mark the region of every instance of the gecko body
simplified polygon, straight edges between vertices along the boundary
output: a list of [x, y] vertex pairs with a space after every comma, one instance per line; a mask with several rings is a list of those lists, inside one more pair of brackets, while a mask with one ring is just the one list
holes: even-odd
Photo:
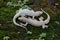
[[[16, 18], [20, 16], [23, 17], [27, 15], [29, 16], [33, 16], [32, 17], [33, 20], [35, 16], [38, 16], [42, 14], [43, 12], [42, 11], [38, 11], [34, 12], [33, 10], [24, 9], [20, 9], [16, 11], [16, 14], [13, 18], [13, 23], [16, 25], [26, 29], [27, 28], [21, 25], [16, 22]], [[26, 24], [27, 26], [27, 23]]]
[[[40, 27], [41, 25], [43, 29], [48, 27], [48, 26], [44, 24], [48, 24], [50, 20], [50, 15], [49, 17], [48, 13], [46, 13], [42, 8], [41, 10], [47, 15], [47, 19], [43, 21], [42, 18], [44, 17], [39, 18], [40, 21], [38, 21], [35, 19], [28, 18], [24, 17], [19, 17], [18, 19], [21, 21], [25, 22], [34, 26]], [[26, 26], [27, 26], [27, 25], [26, 24]]]

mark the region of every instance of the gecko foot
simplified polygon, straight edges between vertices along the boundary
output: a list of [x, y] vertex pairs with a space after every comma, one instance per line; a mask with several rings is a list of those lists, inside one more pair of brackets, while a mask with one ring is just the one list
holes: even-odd
[[28, 23], [22, 24], [24, 23], [19, 23], [23, 26], [27, 26]]
[[43, 29], [48, 27], [48, 25], [42, 25], [42, 27]]
[[39, 20], [43, 20], [45, 18], [41, 17], [40, 16]]

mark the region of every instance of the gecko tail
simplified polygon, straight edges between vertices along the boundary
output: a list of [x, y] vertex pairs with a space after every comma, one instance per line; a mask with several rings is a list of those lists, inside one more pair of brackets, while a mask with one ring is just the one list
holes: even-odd
[[27, 28], [15, 22], [17, 21], [13, 19], [14, 24], [23, 28], [27, 31]]

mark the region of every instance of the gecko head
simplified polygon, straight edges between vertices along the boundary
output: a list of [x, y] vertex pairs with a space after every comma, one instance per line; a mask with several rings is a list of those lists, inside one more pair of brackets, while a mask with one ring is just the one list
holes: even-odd
[[24, 21], [28, 19], [24, 17], [20, 17], [19, 16], [18, 20]]
[[44, 12], [40, 11], [36, 11], [37, 15], [39, 13], [40, 15]]
[[20, 17], [17, 19], [21, 20], [25, 18], [24, 17]]

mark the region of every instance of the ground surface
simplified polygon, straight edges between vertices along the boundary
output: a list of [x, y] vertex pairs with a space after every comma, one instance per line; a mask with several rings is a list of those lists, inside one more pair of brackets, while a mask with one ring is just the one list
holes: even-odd
[[[10, 38], [10, 40], [28, 40], [40, 37], [37, 35], [40, 35], [43, 31], [43, 33], [47, 33], [47, 35], [45, 39], [46, 40], [60, 40], [60, 10], [58, 9], [56, 9], [56, 11], [52, 13], [52, 10], [46, 7], [43, 9], [47, 12], [48, 12], [51, 17], [50, 23], [48, 25], [50, 26], [46, 29], [41, 29], [43, 28], [39, 27], [40, 28], [34, 27], [30, 25], [27, 26], [28, 30], [32, 32], [32, 34], [30, 35], [26, 34], [26, 33], [23, 28], [17, 27], [17, 26], [13, 24], [12, 20], [14, 15], [16, 14], [15, 11], [20, 8], [18, 7], [9, 7], [5, 4], [9, 1], [8, 0], [6, 1], [0, 0], [0, 40], [3, 40], [4, 35], [5, 36], [9, 36]], [[20, 33], [19, 34], [19, 32], [20, 32]]]

